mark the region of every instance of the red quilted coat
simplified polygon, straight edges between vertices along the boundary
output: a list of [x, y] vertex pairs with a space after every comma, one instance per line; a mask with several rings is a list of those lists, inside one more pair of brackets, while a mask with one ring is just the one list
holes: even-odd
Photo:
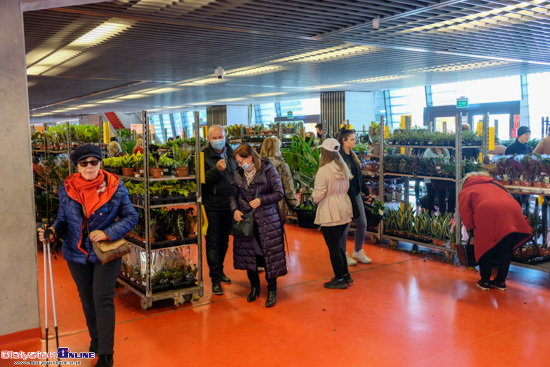
[[[261, 205], [254, 211], [254, 221], [257, 226], [261, 243], [260, 246], [263, 251], [266, 263], [266, 270], [268, 278], [274, 278], [285, 275], [287, 271], [283, 235], [283, 224], [280, 216], [278, 203], [284, 196], [282, 184], [278, 174], [272, 163], [266, 158], [262, 158], [260, 168], [249, 185], [247, 185], [243, 170], [238, 168], [233, 181], [233, 193], [230, 199], [231, 211], [239, 210], [244, 213], [251, 212], [249, 202], [254, 199], [257, 186]], [[233, 245], [234, 265], [235, 269], [249, 270], [253, 271], [257, 269], [255, 248], [254, 244], [256, 241], [255, 237], [248, 238], [234, 237]]]
[[474, 233], [475, 256], [478, 261], [482, 255], [495, 246], [505, 237], [511, 234], [516, 234], [518, 241], [514, 249], [526, 242], [532, 235], [532, 229], [523, 215], [521, 207], [517, 201], [511, 196], [503, 186], [486, 176], [473, 176], [466, 180], [459, 195], [459, 210], [462, 221], [468, 231], [473, 229]]

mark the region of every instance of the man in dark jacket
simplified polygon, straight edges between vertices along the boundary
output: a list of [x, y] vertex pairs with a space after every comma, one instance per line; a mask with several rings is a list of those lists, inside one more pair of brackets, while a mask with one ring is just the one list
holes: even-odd
[[530, 129], [526, 126], [522, 126], [518, 129], [516, 141], [512, 145], [508, 146], [505, 152], [505, 155], [520, 154], [529, 154], [532, 152], [531, 148], [527, 144], [531, 133]]
[[233, 215], [230, 209], [229, 198], [232, 193], [232, 182], [237, 164], [233, 158], [233, 150], [226, 142], [223, 126], [213, 125], [208, 129], [208, 146], [202, 150], [204, 154], [205, 182], [202, 186], [202, 197], [208, 221], [208, 227], [206, 237], [206, 253], [209, 272], [212, 282], [212, 293], [218, 295], [224, 294], [220, 282], [231, 283], [231, 280], [223, 273], [223, 264], [228, 247]]

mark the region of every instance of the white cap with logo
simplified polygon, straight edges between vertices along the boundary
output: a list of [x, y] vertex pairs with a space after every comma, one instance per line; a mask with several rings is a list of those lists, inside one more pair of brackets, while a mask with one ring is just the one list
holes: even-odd
[[338, 152], [340, 147], [339, 141], [333, 138], [328, 138], [323, 141], [323, 143], [318, 147], [323, 148], [328, 151]]

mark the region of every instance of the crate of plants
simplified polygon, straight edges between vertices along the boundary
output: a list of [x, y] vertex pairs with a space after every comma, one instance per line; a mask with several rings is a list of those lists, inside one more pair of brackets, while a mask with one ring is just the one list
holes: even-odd
[[172, 248], [157, 250], [151, 252], [151, 272], [152, 276], [151, 281], [152, 284], [168, 284], [171, 289], [178, 289], [190, 287], [196, 285], [196, 278], [198, 269], [196, 265], [198, 262], [198, 250], [196, 247], [184, 246], [182, 247]]
[[154, 243], [152, 243], [152, 248], [171, 247], [185, 244], [196, 243], [196, 228], [197, 218], [194, 207], [184, 209], [170, 209], [172, 210], [160, 209], [151, 211], [150, 226], [150, 234], [153, 241], [154, 238]]

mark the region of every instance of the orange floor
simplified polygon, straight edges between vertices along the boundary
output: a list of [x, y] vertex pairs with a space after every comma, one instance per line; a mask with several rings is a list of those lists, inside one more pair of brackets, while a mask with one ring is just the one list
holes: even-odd
[[[139, 298], [124, 288], [117, 288], [116, 307], [115, 366], [413, 366], [550, 366], [550, 283], [546, 273], [515, 267], [511, 268], [506, 292], [495, 290], [484, 292], [474, 286], [478, 279], [477, 271], [426, 259], [422, 256], [393, 250], [379, 245], [365, 245], [366, 252], [373, 260], [373, 264], [350, 267], [355, 282], [346, 290], [328, 290], [322, 285], [332, 274], [327, 250], [319, 231], [288, 225], [287, 229], [290, 248], [289, 274], [280, 279], [277, 306], [265, 309], [266, 285], [263, 278], [260, 299], [252, 303], [246, 302], [249, 286], [245, 271], [233, 270], [231, 249], [227, 255], [226, 272], [234, 284], [224, 286], [224, 296], [212, 296], [210, 280], [205, 279], [205, 295], [199, 300], [175, 307], [172, 301], [160, 301], [147, 311], [141, 310]], [[63, 259], [54, 262], [60, 344], [78, 352], [87, 350], [89, 339], [75, 286]], [[44, 341], [37, 339], [10, 345], [2, 345], [1, 350], [28, 351], [44, 350]], [[0, 366], [13, 365], [13, 361], [0, 360]], [[81, 366], [93, 366], [96, 361], [84, 361]], [[55, 345], [55, 340], [50, 339], [50, 348]], [[347, 247], [352, 250], [351, 237]]]

